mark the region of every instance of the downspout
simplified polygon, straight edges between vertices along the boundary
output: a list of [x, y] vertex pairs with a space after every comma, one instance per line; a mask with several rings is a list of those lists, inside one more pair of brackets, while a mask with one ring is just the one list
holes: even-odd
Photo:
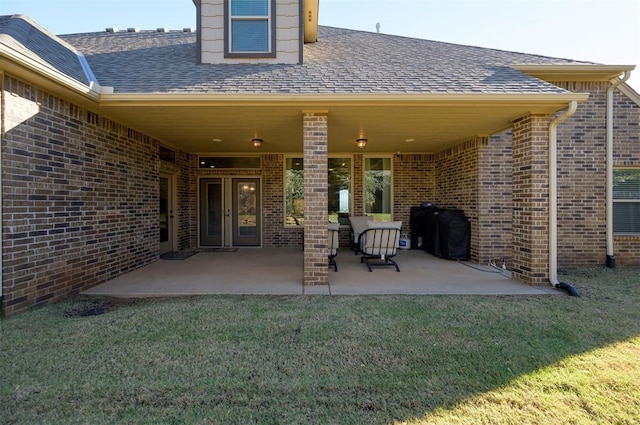
[[614, 148], [613, 135], [613, 93], [616, 88], [630, 77], [630, 71], [625, 71], [623, 78], [619, 79], [609, 86], [606, 95], [606, 266], [610, 268], [615, 268], [615, 263], [613, 233], [613, 152]]
[[[3, 207], [2, 209], [3, 200], [3, 180], [2, 176], [3, 170], [3, 158], [2, 154], [4, 142], [5, 128], [5, 91], [0, 87], [0, 318], [3, 314], [3, 304], [4, 300], [3, 293], [3, 287], [4, 283], [2, 269], [3, 271], [3, 244], [4, 240], [3, 236], [4, 232]], [[4, 84], [4, 72], [0, 71], [0, 83]]]
[[559, 124], [573, 115], [577, 108], [577, 101], [570, 101], [568, 108], [565, 113], [559, 116], [552, 121], [549, 126], [549, 274], [549, 281], [556, 288], [568, 291], [569, 295], [580, 296], [578, 292], [569, 284], [559, 282], [557, 275], [557, 241], [558, 237], [557, 232], [557, 128]]

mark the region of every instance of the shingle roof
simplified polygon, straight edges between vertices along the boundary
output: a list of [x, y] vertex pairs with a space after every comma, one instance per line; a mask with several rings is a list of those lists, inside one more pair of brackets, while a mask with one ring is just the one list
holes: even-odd
[[199, 64], [196, 33], [178, 31], [104, 32], [53, 36], [27, 20], [19, 20], [14, 17], [0, 17], [0, 37], [11, 36], [14, 44], [79, 81], [88, 84], [74, 47], [83, 53], [101, 86], [113, 86], [116, 93], [274, 93], [280, 94], [447, 93], [566, 93], [563, 89], [511, 68], [511, 64], [568, 64], [584, 62], [397, 36], [320, 26], [318, 43], [304, 44], [304, 63], [299, 65], [239, 64]]
[[568, 60], [366, 32], [320, 26], [318, 43], [304, 45], [304, 63], [300, 65], [270, 65], [232, 64], [216, 65], [198, 64], [196, 34], [183, 32], [95, 33], [62, 36], [84, 53], [101, 84], [114, 87], [116, 93], [138, 92], [143, 93], [318, 93], [326, 94], [343, 93], [555, 93], [564, 91], [555, 86], [510, 68], [510, 64], [556, 64], [579, 63]]
[[81, 63], [81, 60], [76, 49], [38, 25], [27, 17], [19, 15], [0, 16], [0, 43], [28, 57], [41, 65], [52, 67], [72, 78], [80, 82], [88, 85], [90, 82]]

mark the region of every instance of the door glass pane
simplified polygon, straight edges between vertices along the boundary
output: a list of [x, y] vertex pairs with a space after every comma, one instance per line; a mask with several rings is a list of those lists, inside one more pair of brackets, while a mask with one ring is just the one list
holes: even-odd
[[390, 221], [392, 217], [391, 175], [391, 158], [365, 158], [365, 213], [374, 217], [374, 221]]
[[238, 232], [239, 236], [257, 236], [257, 188], [256, 183], [250, 182], [239, 182], [237, 185], [237, 203], [238, 209], [237, 213], [238, 217]]
[[169, 195], [168, 178], [160, 177], [159, 187], [160, 191], [159, 198], [160, 198], [159, 213], [160, 213], [159, 218], [160, 242], [167, 242], [169, 239]]
[[209, 183], [207, 186], [207, 228], [206, 232], [207, 236], [222, 236], [222, 213], [223, 209], [222, 200], [222, 185], [219, 183]]

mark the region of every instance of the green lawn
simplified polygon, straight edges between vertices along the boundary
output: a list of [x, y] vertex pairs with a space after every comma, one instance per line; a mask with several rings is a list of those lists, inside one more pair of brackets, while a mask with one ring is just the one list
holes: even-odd
[[106, 314], [87, 317], [65, 317], [65, 313], [80, 312], [87, 303], [79, 298], [0, 320], [0, 424], [140, 423], [259, 424], [454, 424], [567, 424], [640, 424], [640, 269], [584, 269], [561, 274], [561, 280], [572, 283], [584, 296], [491, 297], [469, 296], [385, 296], [331, 297], [327, 296], [261, 297], [236, 296], [159, 299], [118, 303]]

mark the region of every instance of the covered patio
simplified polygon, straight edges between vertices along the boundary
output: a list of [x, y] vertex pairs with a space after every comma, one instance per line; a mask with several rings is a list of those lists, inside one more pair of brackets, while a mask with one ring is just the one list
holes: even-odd
[[298, 248], [242, 248], [237, 250], [202, 251], [184, 260], [160, 260], [87, 290], [82, 294], [122, 297], [180, 296], [191, 295], [399, 295], [535, 295], [558, 294], [562, 293], [549, 286], [530, 286], [512, 279], [509, 272], [469, 262], [441, 259], [419, 250], [399, 251], [396, 258], [401, 270], [397, 273], [393, 267], [381, 267], [369, 272], [358, 256], [348, 249], [341, 249], [337, 257], [338, 272], [329, 271], [329, 285], [303, 286], [303, 251]]

